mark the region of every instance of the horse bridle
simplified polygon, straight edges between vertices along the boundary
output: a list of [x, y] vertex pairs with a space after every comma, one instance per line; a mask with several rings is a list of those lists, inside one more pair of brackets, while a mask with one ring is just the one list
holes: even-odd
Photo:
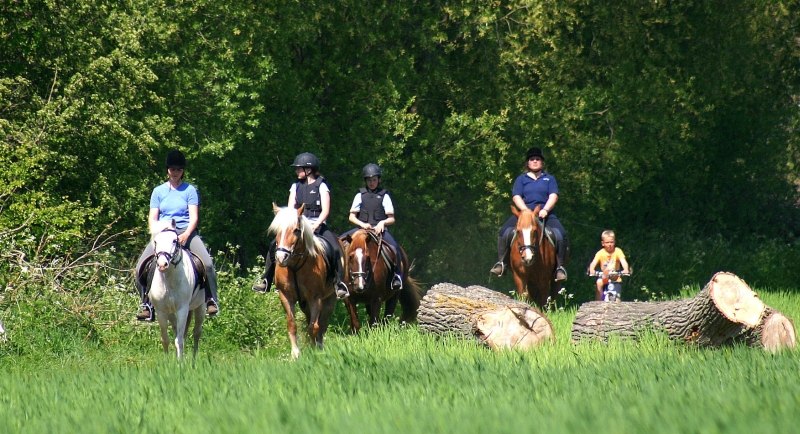
[[175, 234], [175, 239], [173, 242], [173, 248], [171, 252], [156, 252], [155, 254], [156, 258], [163, 256], [169, 263], [173, 265], [177, 265], [181, 261], [182, 255], [182, 249], [178, 241], [178, 232], [173, 229], [165, 229], [161, 232], [171, 232]]
[[297, 243], [302, 241], [302, 237], [303, 235], [301, 227], [295, 227], [293, 231], [296, 237], [296, 238], [290, 249], [280, 246], [276, 246], [276, 252], [282, 252], [288, 254], [289, 258], [287, 261], [288, 266], [288, 261], [295, 257], [303, 257], [304, 261], [295, 267], [287, 267], [295, 271], [301, 268], [305, 262], [307, 258], [306, 252], [298, 253], [294, 253], [294, 250], [297, 245]]
[[[373, 263], [371, 256], [367, 253], [365, 267], [367, 271], [349, 271], [352, 277], [351, 282], [359, 278], [363, 278], [366, 283], [370, 275], [374, 275], [375, 271], [374, 269], [376, 266], [377, 260]], [[368, 232], [368, 236], [377, 242], [378, 247], [377, 248], [378, 256], [383, 254], [382, 246], [383, 248], [383, 239], [382, 234], [378, 235], [373, 232]], [[365, 251], [368, 253], [367, 243], [365, 241]]]
[[526, 249], [530, 249], [533, 256], [535, 257], [539, 249], [540, 244], [544, 234], [544, 221], [537, 217], [535, 223], [539, 226], [539, 230], [540, 234], [535, 237], [534, 244], [522, 244], [519, 248], [519, 252], [521, 256]]

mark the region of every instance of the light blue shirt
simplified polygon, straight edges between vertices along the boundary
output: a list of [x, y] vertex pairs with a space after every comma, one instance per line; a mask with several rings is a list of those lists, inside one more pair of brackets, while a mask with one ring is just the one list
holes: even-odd
[[150, 209], [155, 208], [159, 209], [159, 221], [170, 220], [175, 220], [177, 230], [185, 230], [189, 223], [189, 205], [195, 205], [199, 206], [199, 196], [195, 187], [185, 182], [176, 188], [172, 188], [168, 181], [163, 184], [159, 185], [153, 189], [150, 200]]

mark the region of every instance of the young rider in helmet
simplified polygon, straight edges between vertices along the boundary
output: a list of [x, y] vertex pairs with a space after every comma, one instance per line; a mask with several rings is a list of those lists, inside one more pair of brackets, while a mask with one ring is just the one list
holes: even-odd
[[[199, 196], [195, 186], [183, 181], [186, 160], [184, 154], [178, 150], [172, 150], [167, 154], [166, 163], [168, 178], [166, 182], [155, 187], [151, 194], [148, 221], [151, 227], [159, 221], [166, 220], [175, 220], [178, 234], [178, 241], [199, 257], [203, 262], [208, 285], [206, 289], [207, 311], [208, 316], [215, 316], [219, 311], [219, 307], [217, 295], [217, 278], [212, 259], [197, 230], [199, 218]], [[136, 318], [141, 321], [153, 321], [155, 317], [153, 309], [148, 296], [148, 289], [138, 275], [135, 281], [141, 295], [141, 309]], [[149, 242], [138, 260], [135, 271], [139, 273], [142, 269], [143, 264], [154, 255], [154, 246]]]
[[402, 254], [400, 248], [386, 226], [395, 224], [394, 209], [393, 204], [388, 191], [380, 187], [382, 171], [378, 164], [370, 163], [363, 167], [362, 172], [366, 188], [360, 188], [353, 200], [350, 211], [349, 221], [357, 226], [345, 233], [341, 237], [350, 235], [360, 229], [372, 229], [381, 234], [383, 239], [394, 249], [396, 256], [395, 272], [391, 282], [392, 290], [402, 290]]
[[[341, 299], [349, 296], [348, 287], [343, 283], [342, 251], [337, 235], [327, 227], [326, 221], [330, 211], [330, 190], [325, 179], [319, 172], [320, 161], [314, 154], [305, 152], [297, 155], [293, 163], [298, 181], [292, 184], [289, 192], [288, 205], [298, 209], [301, 205], [305, 205], [303, 214], [312, 224], [315, 234], [327, 240], [333, 248], [336, 270], [335, 277], [336, 281], [335, 285], [337, 297]], [[253, 286], [253, 290], [260, 292], [268, 291], [274, 278], [275, 268], [274, 264], [276, 244], [274, 240], [271, 244], [266, 262], [266, 269], [262, 281]]]
[[[564, 268], [567, 248], [567, 234], [553, 210], [558, 200], [559, 193], [556, 178], [551, 174], [544, 171], [544, 157], [540, 148], [531, 147], [526, 154], [525, 172], [517, 177], [512, 188], [512, 201], [519, 210], [533, 209], [537, 206], [542, 206], [537, 217], [544, 220], [547, 227], [551, 229], [556, 237], [557, 259], [557, 267], [554, 278], [557, 281], [567, 280], [567, 274]], [[498, 239], [498, 262], [491, 268], [490, 272], [501, 277], [506, 267], [511, 240], [517, 221], [517, 217], [512, 215], [500, 229]]]

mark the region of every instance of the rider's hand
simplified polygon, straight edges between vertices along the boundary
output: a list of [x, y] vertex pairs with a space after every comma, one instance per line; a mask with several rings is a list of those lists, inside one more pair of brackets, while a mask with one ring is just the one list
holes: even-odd
[[545, 219], [549, 214], [549, 212], [545, 209], [541, 209], [539, 212], [539, 218], [541, 219]]
[[381, 221], [377, 223], [375, 227], [376, 232], [381, 233], [384, 231], [385, 227], [384, 221]]
[[189, 233], [187, 232], [181, 233], [183, 234], [178, 235], [178, 241], [181, 246], [185, 246], [189, 236]]
[[361, 227], [362, 229], [369, 230], [373, 228], [371, 224], [369, 223], [364, 223]]

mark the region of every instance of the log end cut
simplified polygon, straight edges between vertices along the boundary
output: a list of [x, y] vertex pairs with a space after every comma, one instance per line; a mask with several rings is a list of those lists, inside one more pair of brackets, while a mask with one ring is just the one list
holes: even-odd
[[528, 349], [544, 342], [554, 340], [554, 333], [551, 322], [535, 309], [527, 308], [511, 307], [487, 312], [478, 317], [476, 323], [476, 333], [479, 339], [492, 349]]
[[792, 349], [796, 347], [796, 336], [794, 327], [790, 319], [778, 312], [774, 312], [766, 318], [763, 325], [763, 329], [761, 333], [761, 343], [766, 350], [772, 352], [777, 352], [784, 349]]
[[709, 292], [718, 310], [729, 320], [734, 323], [743, 325], [752, 328], [759, 324], [766, 309], [766, 306], [743, 280], [732, 273], [721, 272], [714, 275], [709, 283]]

